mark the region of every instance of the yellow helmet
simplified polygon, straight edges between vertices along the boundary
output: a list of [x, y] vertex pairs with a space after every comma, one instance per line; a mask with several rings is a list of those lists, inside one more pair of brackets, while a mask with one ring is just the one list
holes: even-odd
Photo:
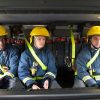
[[33, 28], [30, 34], [31, 38], [30, 36], [30, 44], [32, 41], [32, 37], [35, 36], [44, 36], [49, 37], [50, 35], [48, 31], [45, 27], [41, 26], [36, 26], [38, 27]]
[[8, 35], [8, 34], [5, 27], [1, 25], [0, 26], [0, 36], [3, 36]]
[[87, 36], [100, 35], [100, 26], [95, 26], [91, 27], [87, 33]]

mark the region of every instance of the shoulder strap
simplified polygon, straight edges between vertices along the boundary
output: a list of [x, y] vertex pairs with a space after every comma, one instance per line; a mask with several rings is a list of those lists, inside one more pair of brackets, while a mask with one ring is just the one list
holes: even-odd
[[95, 54], [90, 60], [87, 64], [88, 69], [89, 67], [89, 66], [93, 65], [92, 64], [96, 59], [99, 55], [100, 51], [100, 47]]
[[25, 37], [25, 41], [28, 47], [28, 48], [30, 51], [32, 55], [41, 67], [43, 69], [41, 70], [46, 70], [47, 68], [48, 67], [44, 65], [44, 64], [36, 54], [34, 50], [30, 44]]
[[72, 45], [72, 58], [71, 56], [72, 67], [74, 65], [75, 57], [75, 42], [74, 35], [72, 30], [70, 30], [70, 33]]

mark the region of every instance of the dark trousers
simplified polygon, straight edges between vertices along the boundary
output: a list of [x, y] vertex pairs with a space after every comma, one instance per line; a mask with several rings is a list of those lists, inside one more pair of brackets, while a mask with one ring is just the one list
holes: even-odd
[[7, 89], [9, 86], [9, 81], [8, 81], [3, 78], [3, 79], [0, 80], [0, 89]]
[[4, 78], [0, 80], [0, 89], [10, 89], [14, 87], [15, 86], [16, 78], [11, 79], [7, 80]]

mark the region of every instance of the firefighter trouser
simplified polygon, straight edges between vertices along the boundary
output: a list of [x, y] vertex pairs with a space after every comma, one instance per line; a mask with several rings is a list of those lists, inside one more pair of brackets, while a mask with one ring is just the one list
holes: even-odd
[[76, 77], [75, 76], [73, 88], [79, 88], [86, 87], [84, 82]]
[[57, 88], [61, 88], [59, 84], [58, 84], [56, 80], [55, 79], [52, 83], [50, 88], [53, 89]]
[[0, 80], [0, 89], [10, 89], [14, 87], [15, 86], [16, 78], [11, 79], [7, 80], [5, 80], [4, 78]]

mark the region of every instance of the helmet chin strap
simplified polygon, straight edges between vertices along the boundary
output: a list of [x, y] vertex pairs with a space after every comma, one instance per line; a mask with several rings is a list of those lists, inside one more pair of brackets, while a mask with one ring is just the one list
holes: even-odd
[[96, 47], [92, 44], [91, 39], [93, 37], [90, 37], [88, 43], [89, 41], [89, 43], [94, 50], [98, 50], [100, 47], [98, 48]]
[[100, 47], [99, 48], [95, 47], [91, 42], [91, 47], [92, 45], [93, 49], [98, 50]]

